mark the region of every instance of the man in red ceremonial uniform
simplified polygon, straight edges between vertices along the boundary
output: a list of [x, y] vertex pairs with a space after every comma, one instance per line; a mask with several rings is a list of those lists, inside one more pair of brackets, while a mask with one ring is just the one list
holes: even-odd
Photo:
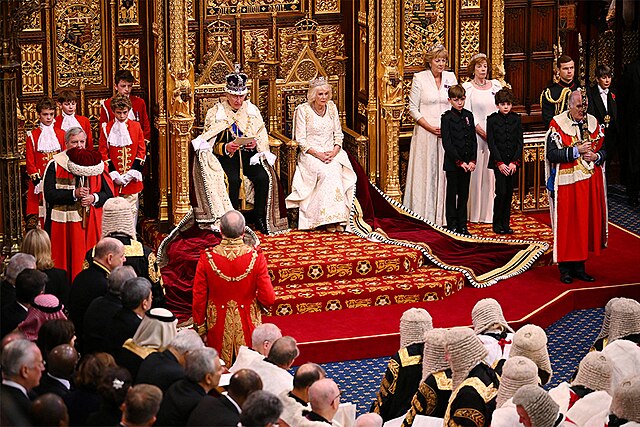
[[82, 128], [70, 128], [65, 135], [66, 150], [55, 155], [47, 166], [44, 176], [44, 200], [46, 208], [45, 230], [49, 232], [51, 238], [53, 259], [56, 267], [65, 269], [72, 280], [82, 269], [85, 253], [101, 239], [102, 207], [108, 198], [113, 196], [113, 185], [98, 151], [85, 149], [86, 136]]
[[268, 273], [266, 260], [262, 252], [244, 243], [245, 220], [240, 212], [233, 210], [222, 215], [220, 226], [223, 241], [216, 246], [203, 251], [197, 264], [193, 288], [193, 319], [198, 332], [202, 336], [206, 335], [207, 345], [217, 349], [227, 366], [231, 366], [241, 346], [250, 346], [252, 333], [256, 325], [262, 324], [259, 304], [267, 306], [275, 302], [275, 293]]
[[551, 193], [550, 204], [554, 238], [553, 259], [559, 264], [560, 280], [568, 285], [575, 279], [591, 282], [596, 280], [585, 271], [585, 263], [589, 252], [594, 252], [597, 256], [607, 243], [607, 213], [603, 166], [606, 156], [603, 130], [594, 117], [586, 113], [587, 107], [586, 96], [580, 89], [572, 93], [569, 99], [569, 110], [554, 117], [550, 124], [546, 142], [546, 158], [547, 188]]
[[[118, 70], [114, 76], [115, 84], [115, 88], [118, 94], [128, 97], [130, 99], [132, 107], [128, 114], [129, 119], [139, 122], [143, 131], [145, 141], [150, 141], [151, 135], [151, 129], [145, 101], [141, 98], [130, 94], [133, 86], [134, 80], [132, 73], [128, 70]], [[112, 97], [103, 101], [100, 111], [100, 128], [102, 129], [103, 124], [111, 121], [114, 117], [114, 111], [111, 105]]]
[[99, 145], [99, 150], [108, 167], [109, 173], [115, 185], [115, 196], [123, 197], [131, 206], [134, 217], [134, 229], [138, 210], [138, 197], [143, 188], [143, 179], [142, 172], [146, 156], [146, 146], [142, 129], [139, 123], [128, 118], [131, 107], [130, 98], [117, 94], [111, 100], [110, 104], [113, 109], [114, 117], [107, 123], [102, 123]]
[[73, 90], [65, 89], [58, 94], [58, 106], [61, 110], [61, 114], [55, 118], [54, 126], [64, 132], [74, 127], [81, 127], [87, 136], [87, 148], [93, 148], [93, 141], [90, 120], [86, 117], [76, 114], [77, 102], [77, 95]]
[[28, 186], [26, 212], [26, 223], [28, 229], [35, 228], [38, 222], [43, 226], [43, 220], [45, 212], [42, 202], [42, 180], [47, 164], [56, 153], [60, 152], [64, 144], [64, 131], [54, 128], [55, 105], [50, 98], [43, 98], [36, 105], [40, 126], [36, 129], [27, 133], [27, 139], [25, 144], [26, 156], [26, 170], [30, 179]]

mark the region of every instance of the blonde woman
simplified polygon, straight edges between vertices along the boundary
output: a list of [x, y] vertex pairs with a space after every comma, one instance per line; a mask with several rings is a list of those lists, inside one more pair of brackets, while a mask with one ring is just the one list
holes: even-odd
[[476, 170], [471, 176], [469, 192], [468, 211], [468, 220], [475, 223], [493, 223], [493, 209], [495, 189], [495, 176], [493, 170], [489, 170], [488, 163], [490, 154], [487, 141], [486, 127], [487, 117], [497, 110], [495, 99], [495, 95], [502, 87], [499, 81], [488, 79], [490, 67], [486, 54], [479, 53], [473, 56], [467, 67], [467, 75], [472, 79], [462, 85], [466, 91], [466, 101], [465, 108], [473, 113], [476, 130], [477, 147]]
[[44, 293], [55, 295], [63, 305], [67, 304], [70, 289], [67, 272], [63, 269], [55, 268], [51, 252], [51, 242], [48, 234], [40, 228], [29, 230], [24, 237], [21, 249], [21, 252], [33, 255], [36, 259], [36, 268], [47, 275], [48, 279]]
[[454, 73], [445, 70], [448, 58], [448, 52], [443, 45], [437, 44], [428, 49], [425, 58], [427, 70], [414, 74], [409, 101], [409, 112], [416, 122], [411, 142], [404, 199], [404, 205], [427, 220], [438, 225], [443, 225], [445, 221], [445, 207], [446, 177], [443, 169], [444, 159], [444, 153], [440, 133], [440, 119], [442, 114], [450, 108], [448, 100], [448, 89], [458, 83]]
[[292, 192], [286, 199], [287, 208], [299, 208], [299, 229], [306, 230], [322, 227], [331, 232], [344, 231], [347, 224], [357, 178], [346, 153], [342, 148], [343, 136], [337, 108], [332, 99], [332, 88], [325, 78], [321, 78], [311, 81], [307, 96], [308, 101], [295, 109], [293, 139], [298, 142], [300, 149], [297, 166], [292, 183]]

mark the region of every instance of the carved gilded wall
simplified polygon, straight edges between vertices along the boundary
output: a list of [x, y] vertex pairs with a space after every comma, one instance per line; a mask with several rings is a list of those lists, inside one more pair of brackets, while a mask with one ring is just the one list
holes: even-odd
[[[133, 93], [143, 96], [149, 105], [149, 80], [148, 65], [144, 59], [147, 51], [145, 30], [148, 24], [142, 20], [146, 16], [141, 7], [146, 7], [149, 2], [138, 0], [57, 0], [54, 7], [48, 6], [34, 14], [26, 27], [18, 36], [21, 52], [22, 72], [19, 99], [26, 122], [27, 131], [38, 123], [34, 106], [36, 102], [44, 96], [54, 97], [59, 90], [65, 88], [76, 90], [79, 98], [78, 112], [90, 118], [96, 141], [98, 134], [98, 125], [100, 101], [113, 95], [113, 75], [118, 68], [130, 69], [136, 79]], [[81, 84], [85, 90], [80, 93]]]

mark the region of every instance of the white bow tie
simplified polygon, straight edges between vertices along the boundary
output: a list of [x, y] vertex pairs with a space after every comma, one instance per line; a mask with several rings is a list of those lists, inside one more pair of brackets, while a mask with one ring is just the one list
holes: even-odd
[[128, 130], [126, 122], [120, 122], [117, 119], [112, 127], [107, 140], [110, 145], [117, 147], [121, 147], [131, 145], [132, 143], [131, 137]]
[[53, 123], [49, 127], [41, 124], [40, 129], [41, 127], [42, 132], [38, 140], [38, 145], [37, 150], [41, 152], [53, 152], [60, 151], [61, 147], [58, 139], [56, 136], [54, 128]]
[[600, 87], [599, 91], [600, 89], [600, 94], [602, 94], [607, 95], [609, 91], [609, 89], [601, 89]]

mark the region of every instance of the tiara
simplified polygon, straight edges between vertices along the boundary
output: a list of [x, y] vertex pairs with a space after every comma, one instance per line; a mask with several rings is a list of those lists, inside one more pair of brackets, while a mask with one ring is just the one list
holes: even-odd
[[487, 58], [487, 55], [483, 53], [477, 53], [471, 57], [470, 62], [476, 60], [480, 58]]
[[329, 84], [327, 79], [323, 76], [321, 76], [317, 78], [310, 81], [309, 82], [309, 87], [310, 89], [313, 88], [320, 86], [324, 86]]
[[427, 49], [427, 52], [432, 52], [442, 50], [446, 50], [445, 46], [442, 44], [438, 43], [433, 45]]

